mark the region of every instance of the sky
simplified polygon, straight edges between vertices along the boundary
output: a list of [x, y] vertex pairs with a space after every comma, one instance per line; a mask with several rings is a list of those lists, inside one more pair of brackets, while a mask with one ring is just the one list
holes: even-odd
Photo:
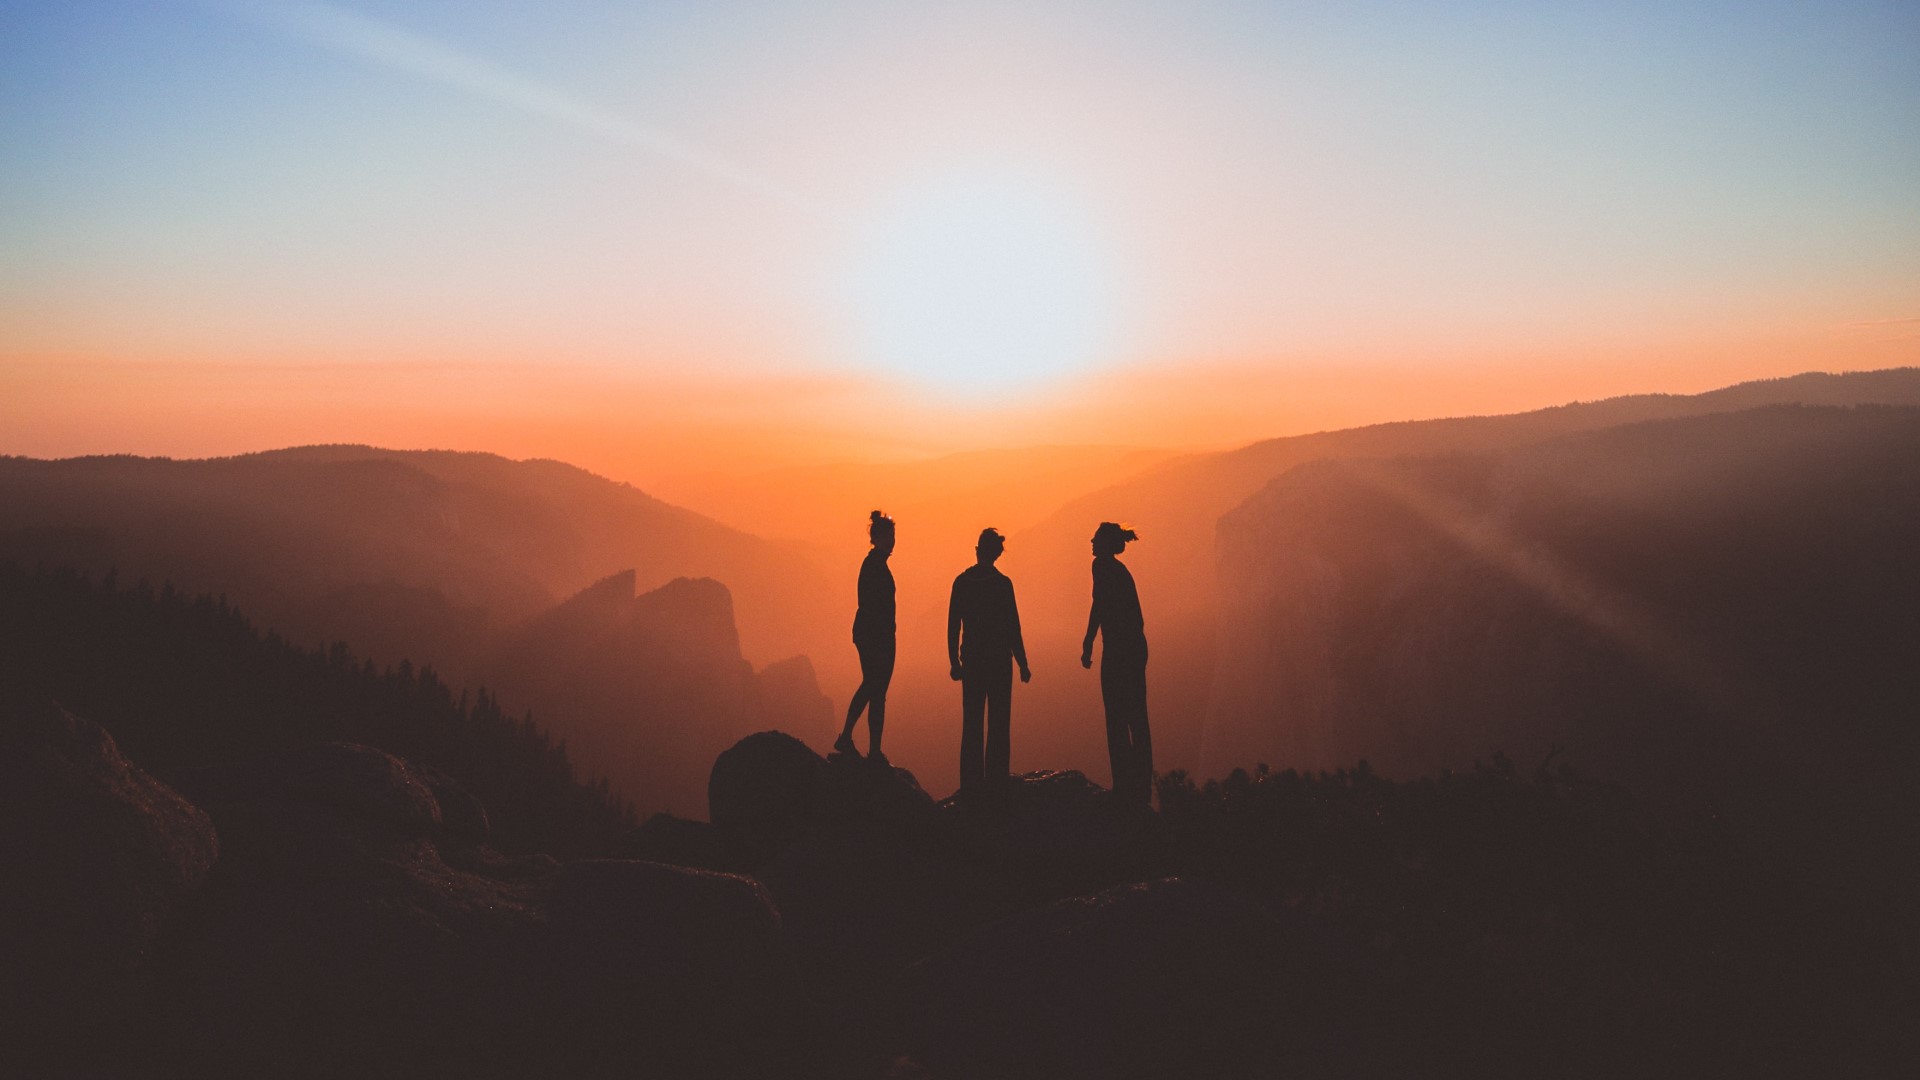
[[1920, 364], [1920, 5], [1909, 3], [844, 3], [161, 0], [0, 1], [0, 453], [212, 455], [319, 441], [450, 447], [562, 458], [630, 480], [803, 461], [900, 459], [989, 446], [1075, 442], [1201, 447], [1380, 420], [1516, 409], [1636, 391], [1697, 391], [1751, 377]]

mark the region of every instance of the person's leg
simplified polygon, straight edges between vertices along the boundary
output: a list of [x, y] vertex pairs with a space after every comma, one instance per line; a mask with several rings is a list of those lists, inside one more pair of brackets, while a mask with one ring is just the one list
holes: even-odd
[[1130, 668], [1128, 675], [1128, 712], [1127, 721], [1130, 732], [1132, 759], [1139, 799], [1143, 803], [1151, 804], [1154, 771], [1152, 745], [1148, 719], [1145, 661]]
[[1103, 653], [1100, 676], [1110, 763], [1110, 777], [1111, 789], [1117, 799], [1126, 799], [1134, 778], [1132, 734], [1119, 663], [1110, 661]]
[[869, 746], [869, 756], [880, 755], [884, 728], [887, 695], [894, 669], [896, 656], [894, 648], [890, 645], [876, 649], [870, 673], [863, 665], [863, 688], [867, 690], [869, 697], [868, 717], [870, 741]]
[[981, 787], [983, 776], [983, 756], [982, 751], [983, 721], [986, 699], [985, 688], [979, 676], [969, 671], [962, 679], [963, 703], [963, 723], [961, 739], [960, 785], [962, 792], [975, 793]]
[[991, 681], [987, 696], [987, 727], [985, 773], [990, 784], [999, 785], [1010, 777], [1010, 703], [1012, 683], [1011, 660], [995, 664], [989, 676]]
[[868, 685], [864, 680], [854, 693], [850, 701], [841, 735], [839, 741], [849, 741], [858, 719], [864, 709], [868, 707], [870, 700]]
[[864, 709], [869, 707], [871, 700], [871, 681], [867, 673], [871, 663], [869, 647], [856, 640], [856, 646], [863, 678], [850, 700], [842, 731], [834, 744], [834, 750], [857, 757], [857, 751], [852, 740], [852, 734], [858, 719]]

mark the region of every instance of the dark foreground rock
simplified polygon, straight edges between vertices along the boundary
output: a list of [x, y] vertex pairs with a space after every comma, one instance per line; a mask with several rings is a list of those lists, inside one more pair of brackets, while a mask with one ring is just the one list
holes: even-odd
[[485, 847], [485, 810], [452, 781], [370, 747], [334, 743], [183, 774], [178, 780], [206, 812], [125, 762], [100, 729], [56, 709], [8, 716], [5, 730], [6, 958], [8, 1039], [0, 1046], [0, 1076], [165, 1076], [780, 1077], [809, 1075], [816, 1054], [777, 911], [762, 885], [749, 878], [634, 860], [509, 859]]
[[1285, 918], [1206, 882], [1164, 879], [1057, 902], [983, 928], [910, 969], [897, 985], [894, 1014], [901, 1050], [941, 1077], [1160, 1077], [1186, 1075], [1324, 1075], [1353, 1069], [1364, 1060], [1366, 1016], [1351, 976], [1351, 957], [1333, 938], [1303, 918]]
[[0, 1044], [19, 1045], [8, 1037], [45, 1036], [40, 1020], [63, 1015], [81, 998], [94, 1023], [118, 1024], [111, 1004], [144, 967], [164, 923], [198, 885], [215, 862], [219, 847], [213, 824], [204, 813], [122, 756], [108, 732], [43, 698], [0, 709]]
[[709, 820], [741, 845], [769, 855], [812, 828], [812, 814], [825, 780], [827, 762], [799, 740], [776, 730], [749, 735], [718, 756], [711, 769], [708, 788]]
[[234, 837], [232, 856], [209, 881], [203, 902], [173, 939], [175, 984], [165, 1025], [183, 1056], [199, 1054], [219, 1072], [314, 1075], [625, 1076], [647, 1071], [686, 1076], [785, 1075], [804, 1027], [774, 908], [761, 887], [750, 879], [631, 860], [507, 860], [470, 846], [482, 817], [463, 811], [453, 837], [431, 781], [403, 761], [365, 747], [331, 745], [196, 775], [192, 783]]

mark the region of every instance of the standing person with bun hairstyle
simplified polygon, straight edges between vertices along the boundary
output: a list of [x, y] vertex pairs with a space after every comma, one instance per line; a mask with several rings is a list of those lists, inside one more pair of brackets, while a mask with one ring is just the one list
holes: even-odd
[[1150, 805], [1153, 773], [1151, 741], [1148, 725], [1145, 671], [1148, 657], [1140, 600], [1131, 572], [1116, 558], [1138, 533], [1115, 522], [1101, 522], [1092, 538], [1092, 602], [1081, 658], [1082, 668], [1092, 668], [1095, 635], [1104, 635], [1100, 672], [1114, 797], [1122, 804]]
[[895, 581], [886, 562], [895, 548], [895, 521], [877, 509], [870, 513], [869, 534], [871, 549], [861, 564], [857, 587], [857, 610], [851, 635], [859, 657], [862, 679], [850, 702], [843, 731], [833, 746], [835, 750], [854, 758], [860, 757], [851, 736], [863, 709], [868, 715], [869, 759], [878, 764], [888, 763], [881, 749], [885, 715], [886, 697], [896, 662]]

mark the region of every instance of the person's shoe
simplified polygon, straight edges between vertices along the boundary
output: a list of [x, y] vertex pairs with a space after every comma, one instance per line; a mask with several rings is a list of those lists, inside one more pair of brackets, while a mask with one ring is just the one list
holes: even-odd
[[836, 741], [833, 746], [834, 751], [857, 761], [861, 756], [849, 734], [842, 734]]
[[870, 750], [867, 760], [873, 765], [880, 768], [891, 768], [890, 761], [883, 752], [877, 749]]

